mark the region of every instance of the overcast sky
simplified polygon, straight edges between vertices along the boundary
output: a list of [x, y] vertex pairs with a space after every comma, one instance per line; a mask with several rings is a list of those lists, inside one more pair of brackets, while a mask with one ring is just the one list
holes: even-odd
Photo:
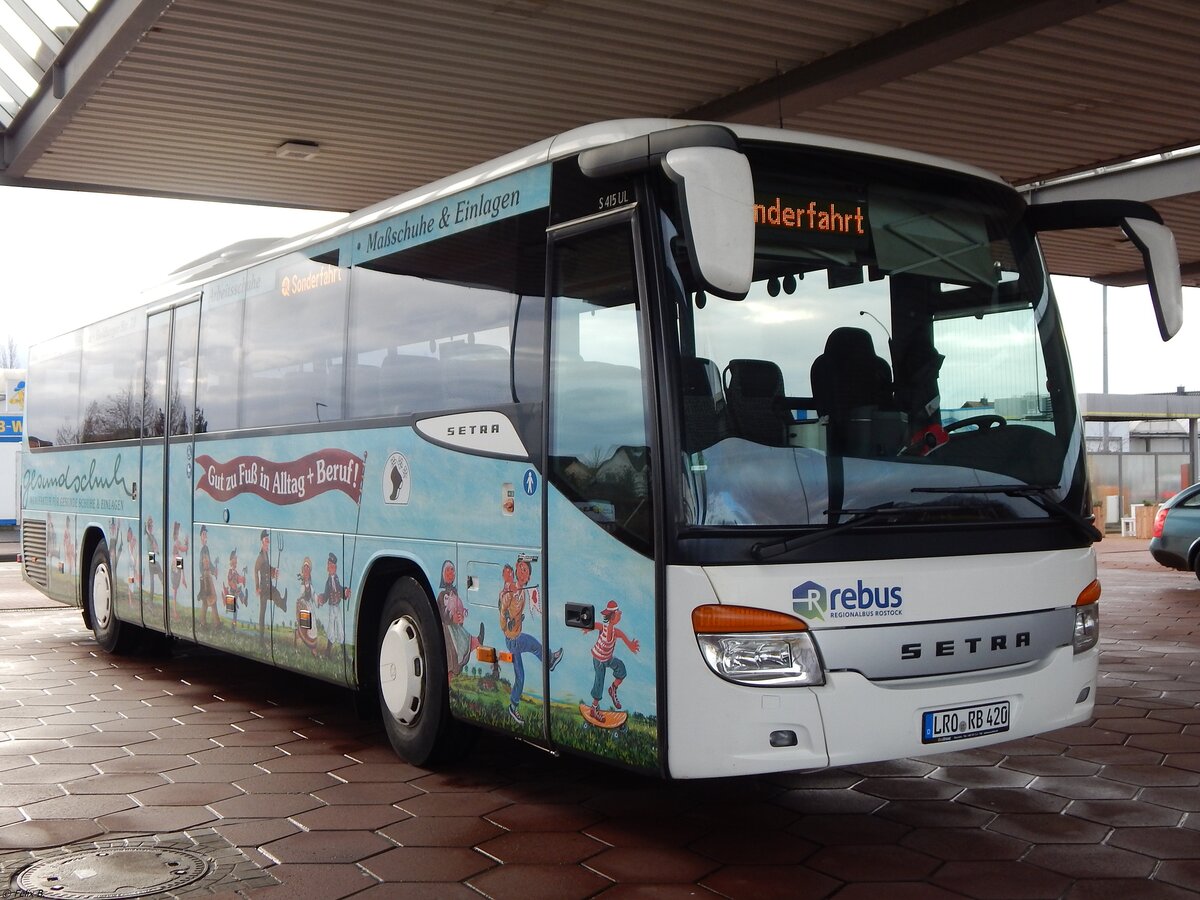
[[[0, 344], [13, 338], [24, 361], [30, 344], [137, 305], [141, 293], [164, 280], [176, 268], [231, 243], [248, 238], [297, 235], [341, 217], [336, 213], [122, 196], [0, 187]], [[1169, 344], [1161, 343], [1146, 288], [1109, 289], [1109, 390], [1115, 393], [1169, 392], [1181, 386], [1200, 391], [1200, 289], [1185, 289], [1185, 326]], [[1079, 392], [1101, 392], [1103, 383], [1102, 289], [1083, 279], [1055, 278], [1055, 289], [1062, 308]]]

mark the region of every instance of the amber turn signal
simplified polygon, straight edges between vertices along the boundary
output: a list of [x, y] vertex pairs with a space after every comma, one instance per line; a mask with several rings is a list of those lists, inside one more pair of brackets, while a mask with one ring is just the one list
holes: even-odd
[[719, 604], [707, 604], [695, 608], [692, 613], [693, 629], [698, 634], [727, 634], [802, 631], [807, 631], [807, 625], [800, 619], [783, 613], [757, 608]]

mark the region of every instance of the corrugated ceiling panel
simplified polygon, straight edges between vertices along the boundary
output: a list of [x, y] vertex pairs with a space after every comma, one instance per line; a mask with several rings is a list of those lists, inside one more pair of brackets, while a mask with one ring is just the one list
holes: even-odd
[[[354, 208], [586, 121], [633, 115], [669, 115], [955, 5], [957, 0], [810, 2], [799, 17], [792, 2], [725, 3], [716, 1], [645, 4], [638, 2], [479, 3], [303, 2], [177, 0], [68, 127], [51, 154], [36, 162], [28, 177], [117, 183], [144, 189]], [[323, 153], [310, 163], [275, 160], [273, 148], [287, 138], [317, 141]], [[295, 197], [297, 180], [306, 183], [302, 198]]]
[[877, 88], [804, 116], [805, 125], [838, 134], [875, 139], [962, 159], [990, 169], [1018, 184], [1139, 155], [1148, 147], [1174, 147], [1200, 142], [1200, 38], [1200, 5], [1190, 0], [1132, 0]]
[[[624, 116], [672, 116], [961, 5], [959, 0], [755, 0], [733, 4], [719, 0], [417, 0], [401, 4], [388, 0], [175, 0], [26, 174], [27, 178], [338, 209], [357, 208], [584, 122]], [[1200, 4], [1193, 0], [1120, 0], [1097, 11], [787, 118], [787, 126], [897, 144], [971, 162], [1022, 184], [1146, 153], [1149, 149], [1200, 143]], [[1111, 264], [1109, 244], [1091, 237], [1052, 241], [1050, 259], [1064, 271], [1095, 272]], [[1185, 259], [1200, 260], [1200, 194], [1163, 205]], [[273, 149], [286, 139], [316, 141], [322, 152], [309, 163], [277, 159]]]

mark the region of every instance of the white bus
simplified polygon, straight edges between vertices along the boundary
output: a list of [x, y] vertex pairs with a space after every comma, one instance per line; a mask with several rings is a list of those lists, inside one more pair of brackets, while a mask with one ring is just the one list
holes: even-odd
[[348, 686], [378, 710], [398, 755], [420, 765], [463, 752], [480, 727], [663, 777], [688, 778], [819, 768], [982, 746], [1086, 721], [1094, 703], [1099, 598], [1081, 432], [1062, 328], [1036, 238], [1037, 230], [1117, 225], [1144, 251], [1163, 338], [1180, 327], [1179, 270], [1172, 237], [1144, 204], [1094, 203], [1032, 207], [996, 176], [928, 156], [851, 141], [756, 127], [636, 120], [585, 126], [391, 200], [298, 239], [236, 246], [197, 263], [137, 309], [40, 345], [31, 353], [21, 510], [25, 578], [51, 596], [79, 605], [101, 648], [122, 653], [159, 634], [195, 642]]

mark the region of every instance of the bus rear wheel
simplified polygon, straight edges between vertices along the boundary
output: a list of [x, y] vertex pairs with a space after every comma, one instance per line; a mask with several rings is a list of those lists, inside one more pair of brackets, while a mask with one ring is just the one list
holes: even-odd
[[420, 584], [411, 577], [401, 577], [391, 588], [382, 609], [377, 650], [378, 696], [385, 729], [393, 748], [402, 759], [419, 766], [445, 758], [453, 753], [447, 670], [440, 624], [434, 614], [432, 602]]
[[140, 628], [121, 621], [116, 614], [112, 565], [106, 543], [102, 541], [93, 552], [89, 567], [88, 611], [94, 638], [101, 648], [107, 652], [121, 655], [129, 653], [137, 646], [140, 636]]

